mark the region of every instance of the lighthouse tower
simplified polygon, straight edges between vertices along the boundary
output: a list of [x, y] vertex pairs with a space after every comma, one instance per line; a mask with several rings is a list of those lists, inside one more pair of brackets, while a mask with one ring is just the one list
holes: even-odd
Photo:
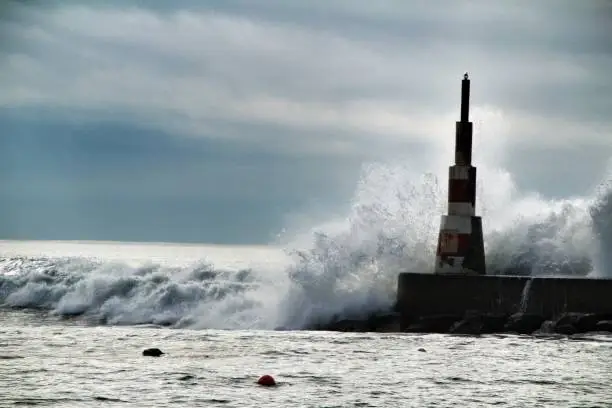
[[476, 181], [476, 168], [472, 166], [472, 123], [469, 119], [470, 80], [466, 72], [462, 81], [461, 104], [461, 120], [456, 123], [455, 150], [455, 163], [449, 169], [448, 202], [448, 214], [442, 216], [436, 256], [435, 274], [485, 274], [485, 258], [482, 223], [481, 217], [475, 215]]

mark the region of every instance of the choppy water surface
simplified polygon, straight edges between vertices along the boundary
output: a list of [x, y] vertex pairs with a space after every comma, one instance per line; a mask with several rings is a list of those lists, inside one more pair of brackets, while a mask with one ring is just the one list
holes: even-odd
[[[0, 324], [0, 405], [84, 407], [89, 406], [118, 406], [166, 407], [177, 406], [271, 407], [420, 407], [437, 406], [568, 407], [612, 407], [612, 337], [542, 339], [515, 336], [465, 337], [438, 335], [381, 334], [352, 334], [321, 332], [231, 331], [169, 329], [150, 327], [87, 327], [75, 322], [60, 322], [39, 313], [2, 311]], [[256, 386], [255, 380], [265, 372], [274, 375], [280, 385], [273, 389]], [[160, 358], [143, 357], [140, 352], [146, 347], [159, 347], [168, 354]]]

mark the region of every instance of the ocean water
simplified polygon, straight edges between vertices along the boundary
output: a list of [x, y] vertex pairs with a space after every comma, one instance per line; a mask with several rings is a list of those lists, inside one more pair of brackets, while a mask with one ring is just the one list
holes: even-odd
[[[2, 311], [0, 317], [0, 406], [129, 407], [219, 406], [223, 407], [413, 407], [467, 406], [474, 407], [612, 407], [612, 337], [587, 337], [544, 339], [515, 336], [486, 336], [480, 337], [395, 334], [362, 334], [300, 331], [202, 330], [160, 328], [148, 325], [138, 327], [86, 326], [75, 321], [58, 321], [40, 313]], [[267, 388], [256, 385], [257, 378], [264, 374], [274, 375], [278, 387]], [[142, 348], [157, 346], [168, 354], [158, 358], [140, 356]]]
[[[445, 211], [445, 174], [414, 174], [406, 164], [375, 164], [364, 166], [363, 175], [344, 217], [290, 223], [270, 245], [246, 247], [108, 242], [0, 242], [0, 406], [275, 406], [334, 407], [365, 406], [501, 406], [612, 407], [612, 338], [604, 336], [541, 338], [510, 336], [467, 337], [434, 335], [325, 333], [304, 330], [309, 324], [337, 316], [357, 317], [388, 308], [394, 303], [398, 272], [407, 271], [431, 272], [440, 217]], [[480, 164], [478, 211], [483, 217], [489, 273], [611, 277], [612, 201], [606, 175], [587, 195], [559, 200], [544, 199], [536, 193], [518, 191], [507, 172]], [[258, 376], [267, 373], [274, 375], [281, 384], [272, 390], [255, 385]], [[150, 347], [160, 347], [168, 354], [158, 359], [142, 357], [141, 350]]]

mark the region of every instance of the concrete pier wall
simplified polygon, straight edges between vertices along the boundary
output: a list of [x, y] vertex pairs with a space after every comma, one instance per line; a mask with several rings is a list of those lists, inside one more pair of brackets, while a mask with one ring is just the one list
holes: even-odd
[[397, 310], [401, 315], [402, 324], [407, 324], [417, 317], [439, 315], [456, 315], [461, 316], [470, 311], [489, 313], [510, 314], [520, 312], [533, 313], [550, 319], [567, 312], [588, 313], [612, 313], [612, 279], [566, 278], [551, 278], [493, 275], [448, 275], [413, 273], [400, 273], [398, 282]]

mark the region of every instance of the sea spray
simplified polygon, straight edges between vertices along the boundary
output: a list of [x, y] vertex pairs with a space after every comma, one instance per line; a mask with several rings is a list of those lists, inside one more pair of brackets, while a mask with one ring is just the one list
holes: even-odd
[[595, 266], [591, 274], [594, 277], [599, 277], [612, 278], [612, 193], [612, 181], [607, 181], [598, 186], [593, 205], [589, 209], [593, 227], [593, 234], [595, 238], [594, 246], [596, 249], [596, 255], [593, 260]]
[[[362, 316], [391, 305], [395, 299], [395, 286], [398, 273], [408, 271], [432, 273], [436, 236], [439, 226], [439, 218], [446, 198], [435, 174], [415, 178], [406, 165], [373, 164], [366, 167], [355, 195], [355, 203], [344, 222], [328, 223], [319, 228], [312, 228], [312, 240], [309, 248], [300, 247], [295, 263], [288, 270], [292, 284], [282, 304], [288, 313], [286, 325], [299, 327], [309, 323], [341, 316], [348, 317]], [[486, 208], [485, 229], [485, 243], [487, 251], [487, 268], [489, 273], [531, 275], [569, 275], [584, 276], [592, 271], [596, 250], [596, 244], [591, 217], [593, 199], [544, 200], [536, 194], [519, 194], [508, 172], [488, 168], [482, 164], [483, 176], [480, 185], [484, 193], [479, 196], [478, 207]], [[325, 230], [327, 225], [333, 225], [335, 229]]]
[[520, 303], [519, 312], [524, 313], [528, 312], [527, 311], [528, 306], [529, 302], [530, 292], [533, 280], [534, 279], [528, 279], [525, 283], [521, 296]]

